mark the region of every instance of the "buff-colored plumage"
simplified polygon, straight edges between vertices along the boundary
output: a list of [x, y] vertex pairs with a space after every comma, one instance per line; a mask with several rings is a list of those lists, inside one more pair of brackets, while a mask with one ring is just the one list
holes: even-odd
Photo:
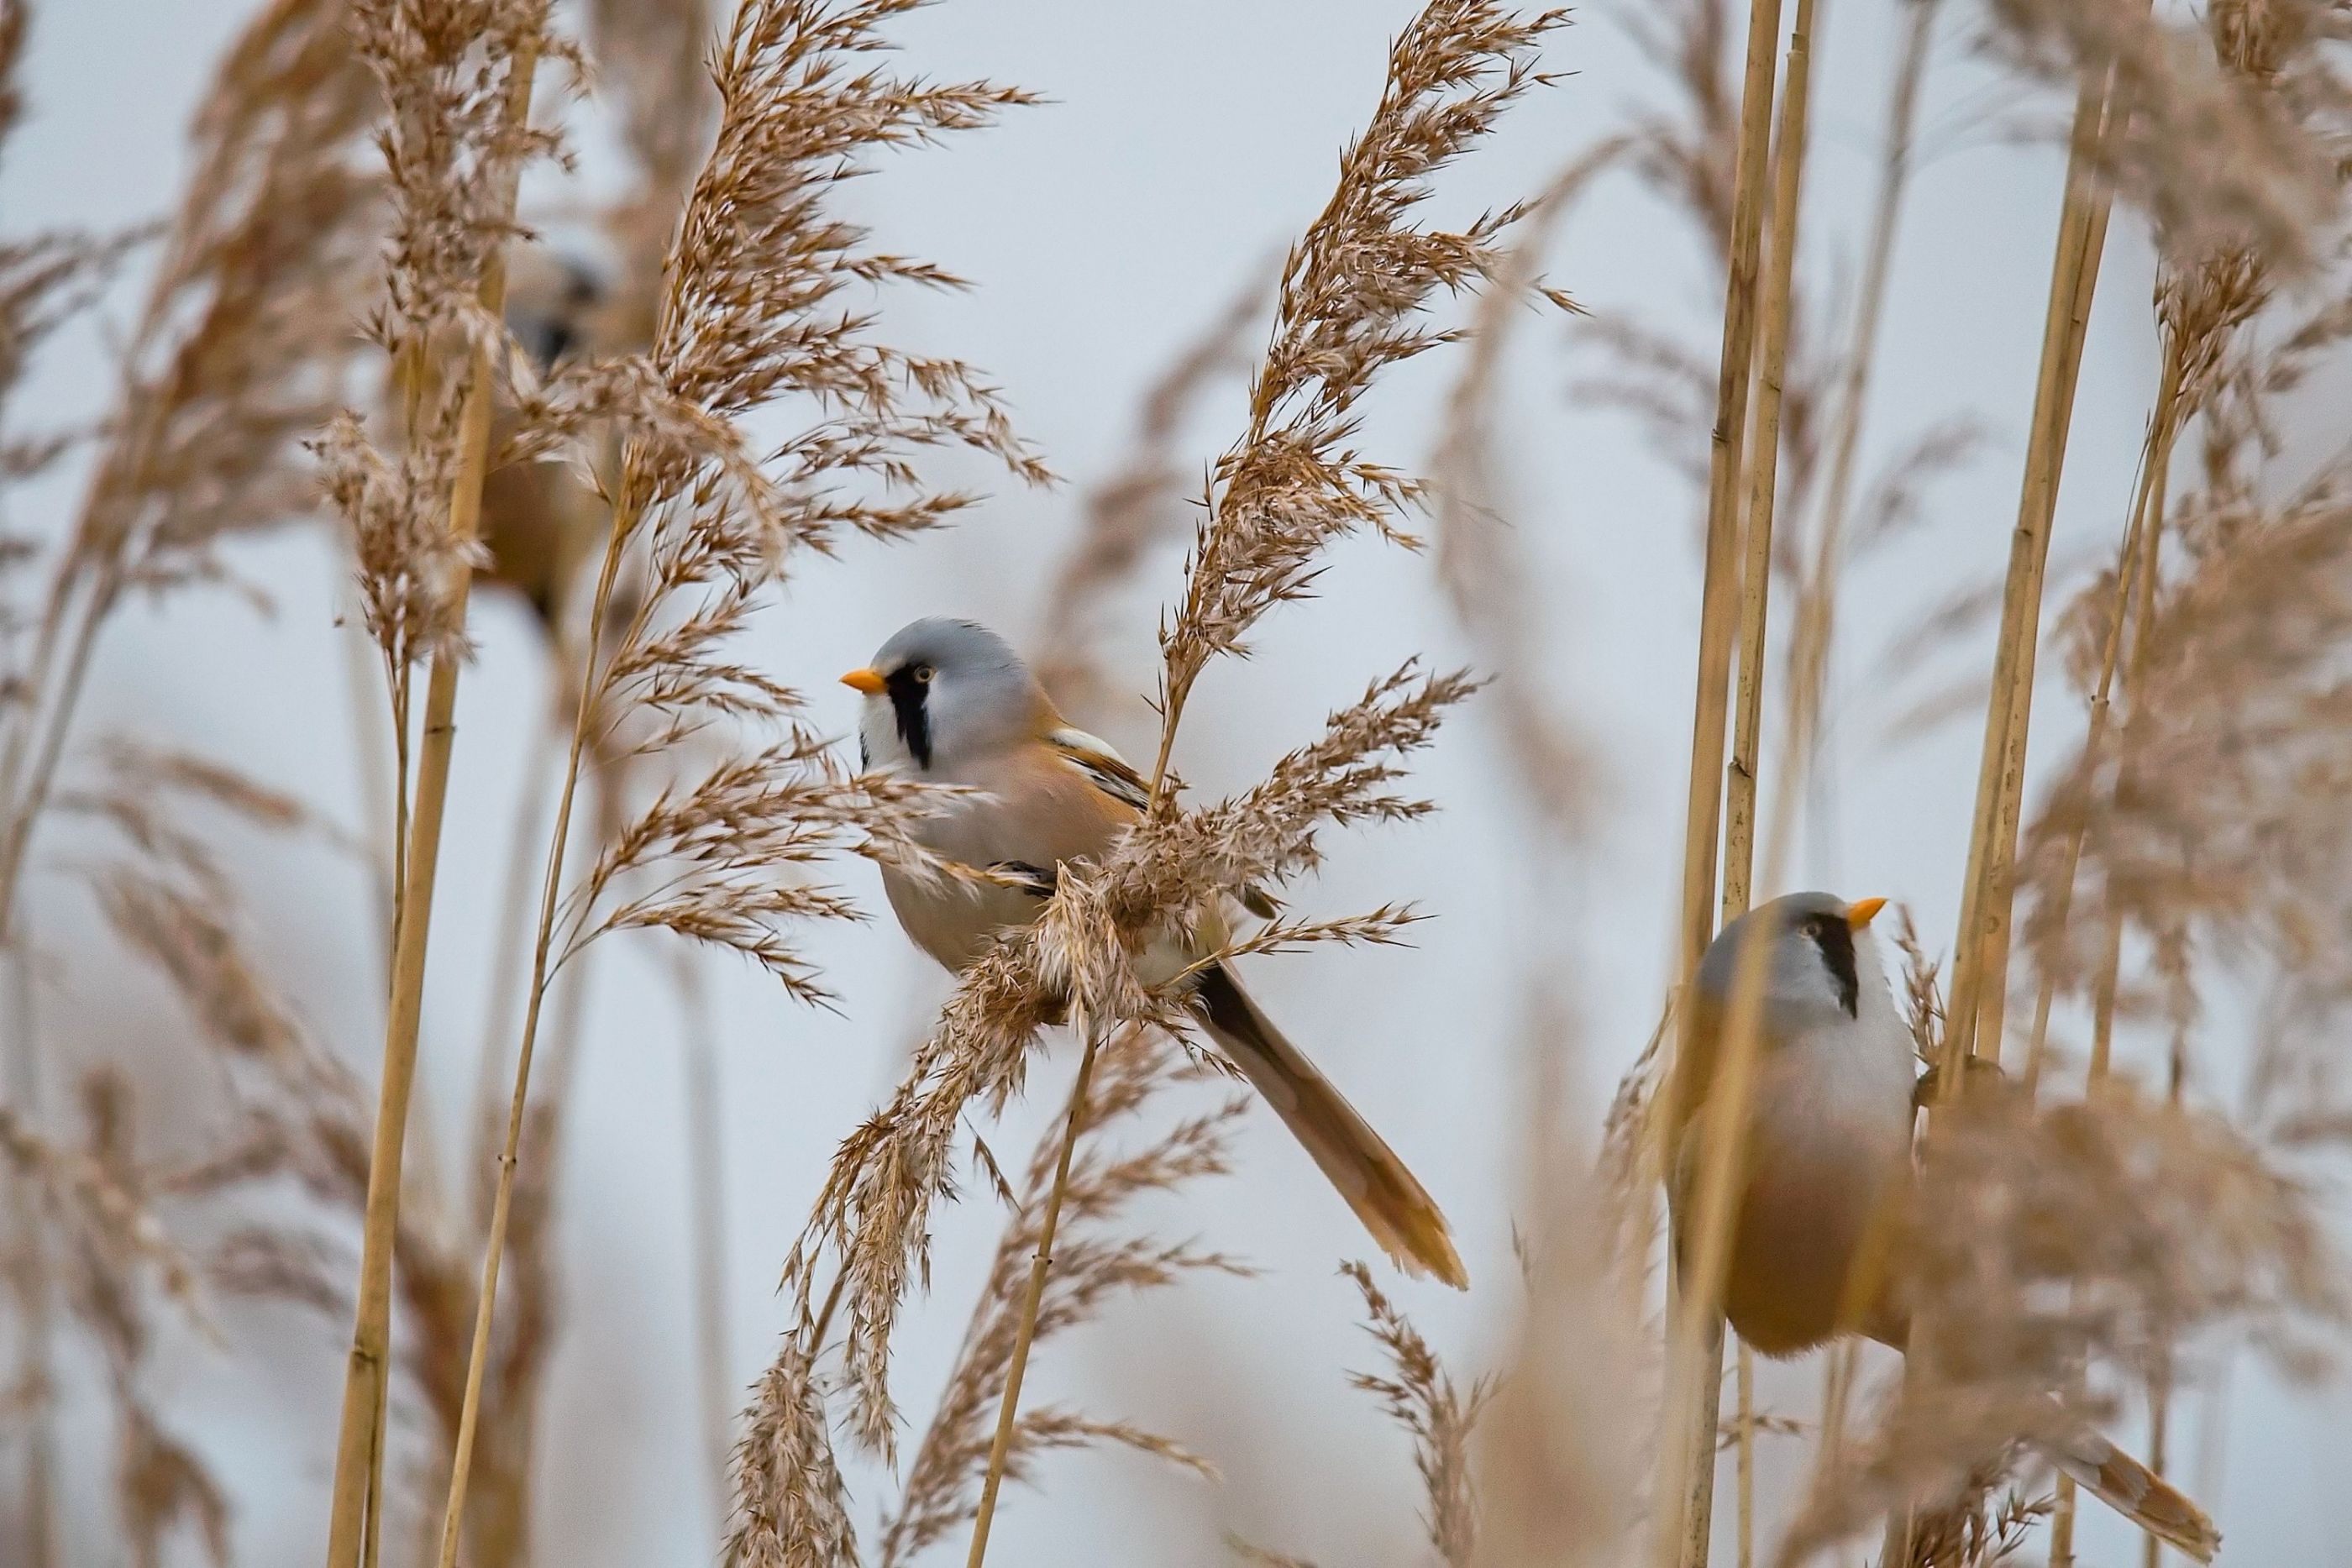
[[[1771, 943], [1761, 963], [1760, 1043], [1724, 1295], [1725, 1316], [1748, 1345], [1768, 1356], [1795, 1355], [1853, 1332], [1904, 1351], [1911, 1334], [1908, 1310], [1887, 1283], [1901, 1274], [1887, 1250], [1898, 1235], [1896, 1208], [1910, 1196], [1916, 1060], [1910, 1033], [1895, 1009], [1880, 950], [1868, 923], [1884, 901], [1853, 904], [1826, 894], [1806, 893], [1777, 899], [1727, 926], [1707, 951], [1695, 977], [1670, 1113], [1676, 1248], [1685, 1249], [1704, 1105], [1715, 1082], [1744, 946], [1751, 938]], [[2152, 1534], [2208, 1563], [2219, 1546], [2219, 1532], [2194, 1502], [2090, 1427], [2075, 1423], [2059, 1438], [2039, 1444], [2049, 1461]]]
[[[866, 695], [859, 738], [868, 765], [894, 765], [979, 791], [924, 824], [919, 835], [929, 848], [966, 865], [1003, 873], [997, 881], [919, 879], [884, 869], [885, 892], [903, 927], [917, 945], [950, 969], [961, 970], [982, 952], [993, 934], [1036, 918], [1055, 867], [1097, 857], [1136, 819], [1142, 801], [1142, 782], [1108, 744], [1068, 727], [1017, 654], [993, 634], [967, 622], [917, 621], [887, 642], [869, 666], [843, 678]], [[1466, 1289], [1467, 1278], [1443, 1214], [1410, 1170], [1320, 1071], [1255, 1008], [1224, 964], [1204, 967], [1195, 978], [1192, 1009], [1210, 1036], [1274, 1109], [1389, 1256], [1406, 1270]], [[1219, 940], [1219, 931], [1200, 928], [1146, 965], [1148, 982], [1169, 979]]]

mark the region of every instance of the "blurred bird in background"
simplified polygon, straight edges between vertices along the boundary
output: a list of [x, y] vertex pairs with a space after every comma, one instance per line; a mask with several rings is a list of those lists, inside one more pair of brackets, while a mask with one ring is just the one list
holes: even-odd
[[[1903, 1352], [1911, 1340], [1910, 1305], [1894, 1286], [1904, 1271], [1886, 1253], [1902, 1231], [1896, 1218], [1914, 1189], [1913, 1139], [1918, 1082], [1913, 1035], [1894, 1004], [1885, 962], [1870, 924], [1887, 901], [1875, 897], [1852, 903], [1819, 892], [1787, 894], [1727, 925], [1706, 950], [1694, 980], [1671, 1107], [1669, 1182], [1678, 1269], [1690, 1266], [1704, 1110], [1722, 1068], [1726, 1030], [1748, 942], [1761, 941], [1759, 1034], [1743, 1163], [1738, 1174], [1723, 1308], [1745, 1344], [1769, 1357], [1794, 1356], [1855, 1332]], [[2152, 1533], [2206, 1563], [2219, 1547], [2219, 1532], [2195, 1503], [2084, 1424], [2064, 1420], [2060, 1439], [2036, 1441], [2052, 1464]]]
[[[565, 457], [554, 456], [506, 463], [489, 472], [483, 494], [482, 528], [488, 559], [479, 580], [517, 592], [529, 605], [555, 649], [568, 648], [570, 601], [587, 564], [601, 550], [609, 517], [609, 504]], [[584, 256], [519, 246], [509, 277], [506, 318], [509, 328], [542, 377], [575, 355], [616, 351], [614, 290], [607, 271]], [[502, 409], [493, 421], [492, 451], [502, 450], [513, 418]]]

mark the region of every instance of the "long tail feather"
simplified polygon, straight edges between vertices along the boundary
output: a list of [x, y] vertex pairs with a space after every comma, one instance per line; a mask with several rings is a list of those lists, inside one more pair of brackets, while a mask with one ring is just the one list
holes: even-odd
[[2212, 1562], [2221, 1537], [2211, 1521], [2191, 1500], [2089, 1427], [2080, 1427], [2063, 1440], [2038, 1445], [2053, 1465], [2140, 1528], [2204, 1563]]
[[1280, 1116], [1390, 1258], [1410, 1275], [1438, 1279], [1459, 1289], [1467, 1289], [1467, 1277], [1441, 1210], [1401, 1159], [1319, 1071], [1265, 1019], [1223, 965], [1205, 970], [1195, 992], [1196, 1009], [1215, 1040]]

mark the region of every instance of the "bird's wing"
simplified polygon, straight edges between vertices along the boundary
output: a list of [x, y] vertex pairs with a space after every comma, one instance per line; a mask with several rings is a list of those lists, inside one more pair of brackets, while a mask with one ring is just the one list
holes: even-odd
[[1099, 790], [1138, 811], [1147, 810], [1150, 799], [1149, 785], [1142, 776], [1105, 740], [1071, 727], [1055, 729], [1045, 737], [1047, 745], [1087, 775]]
[[[1046, 745], [1085, 774], [1102, 793], [1139, 812], [1150, 809], [1150, 787], [1143, 776], [1122, 758], [1109, 743], [1076, 727], [1057, 727], [1045, 737]], [[1259, 919], [1272, 920], [1279, 915], [1282, 904], [1264, 889], [1255, 884], [1240, 889], [1236, 896], [1243, 907]]]

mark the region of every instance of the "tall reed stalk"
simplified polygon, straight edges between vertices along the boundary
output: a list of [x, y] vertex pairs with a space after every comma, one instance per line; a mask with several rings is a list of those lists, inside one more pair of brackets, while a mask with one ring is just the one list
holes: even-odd
[[[1969, 1056], [2000, 1061], [2016, 851], [2044, 575], [2084, 345], [2114, 193], [2106, 171], [2107, 139], [2121, 134], [2119, 74], [2112, 66], [2084, 72], [2077, 96], [2017, 524], [2013, 532], [1991, 683], [1938, 1086], [1940, 1103], [1957, 1098]], [[1887, 1562], [1909, 1562], [1914, 1521], [1907, 1508], [1890, 1513], [1882, 1556]], [[1906, 1377], [1917, 1375], [1917, 1357], [1906, 1359]], [[1931, 1332], [1924, 1322], [1914, 1326], [1915, 1338]]]
[[[2105, 761], [2112, 718], [2112, 695], [2135, 604], [2145, 592], [2143, 573], [2153, 567], [2162, 524], [2168, 476], [2180, 426], [2181, 361], [2178, 345], [2167, 345], [2159, 375], [2158, 389], [2125, 533], [2117, 552], [2115, 592], [2089, 707], [2083, 755], [2087, 787], [2095, 789], [2095, 774]], [[2029, 1096], [2037, 1092], [2045, 1064], [2048, 1027], [2060, 979], [2057, 965], [2044, 963], [2038, 985], [2022, 1083]], [[2062, 932], [2071, 915], [2074, 890], [2090, 826], [2090, 802], [2068, 836], [2053, 904], [2045, 917], [2053, 929]]]
[[727, 1228], [724, 1094], [719, 1030], [707, 979], [694, 949], [680, 947], [674, 961], [674, 980], [679, 1002], [689, 1210], [688, 1220], [699, 1422], [709, 1451], [715, 1521], [723, 1533], [728, 1510], [728, 1456], [730, 1450], [735, 1385], [729, 1371], [732, 1336], [727, 1291], [730, 1274]]
[[[1684, 852], [1679, 983], [1686, 988], [1717, 927], [1717, 854], [1733, 647], [1738, 615], [1743, 462], [1756, 338], [1765, 193], [1781, 11], [1780, 0], [1751, 0], [1734, 184], [1731, 232], [1709, 474], [1706, 559]], [[1723, 1327], [1717, 1315], [1694, 1306], [1706, 1293], [1676, 1278], [1664, 1435], [1660, 1445], [1654, 1562], [1699, 1568], [1706, 1563], [1712, 1525], [1714, 1458], [1720, 1408]]]
[[[511, 1216], [518, 1157], [529, 1104], [529, 1084], [550, 980], [558, 908], [562, 894], [573, 809], [591, 728], [599, 721], [592, 632], [558, 799], [542, 884], [524, 1015], [484, 1248], [484, 1259], [438, 1552], [439, 1568], [454, 1568], [457, 1562], [501, 1270]], [[592, 629], [604, 624], [627, 542], [642, 516], [646, 479], [625, 471], [586, 623]]]
[[[1098, 1028], [1089, 1027], [1069, 1101], [1053, 1181], [1041, 1218], [1039, 1237], [1018, 1318], [1013, 1349], [967, 1555], [967, 1568], [983, 1568], [998, 1497], [1012, 1448], [1021, 1392], [1052, 1260], [1052, 1249], [1069, 1182], [1073, 1154], [1086, 1124], [1088, 1095], [1102, 1034]], [[1174, 727], [1172, 708], [1170, 729]]]
[[[391, 1303], [404, 1148], [417, 1054], [431, 912], [456, 732], [454, 720], [462, 649], [447, 646], [435, 653], [429, 675], [400, 882], [379, 1100], [371, 1151], [358, 1300], [339, 1432], [327, 1553], [328, 1568], [356, 1568], [363, 1557], [373, 1564], [383, 1506], [382, 1482], [391, 1365]], [[489, 343], [477, 340], [467, 357], [455, 485], [450, 494], [446, 526], [459, 565], [448, 588], [450, 616], [462, 627], [470, 580], [465, 550], [478, 535], [482, 488], [488, 469], [493, 386]], [[538, 62], [536, 34], [527, 34], [506, 68], [504, 122], [520, 132], [528, 121]], [[495, 319], [503, 309], [506, 271], [503, 247], [493, 246], [485, 256], [478, 296], [484, 314]], [[501, 171], [497, 210], [511, 223], [520, 171], [519, 160]]]
[[[839, 308], [842, 291], [895, 280], [954, 287], [953, 276], [921, 261], [869, 249], [867, 233], [828, 210], [840, 179], [878, 151], [982, 125], [1028, 95], [985, 82], [920, 82], [866, 66], [908, 0], [751, 0], [738, 9], [710, 61], [721, 108], [716, 140], [677, 218], [647, 352], [559, 372], [533, 409], [551, 446], [612, 423], [623, 434], [609, 528], [586, 613], [572, 726], [541, 882], [525, 1007], [488, 1222], [441, 1532], [439, 1563], [451, 1568], [459, 1553], [533, 1067], [551, 980], [598, 937], [622, 928], [658, 928], [744, 954], [803, 1000], [827, 995], [782, 926], [850, 914], [847, 899], [794, 869], [841, 853], [935, 868], [908, 835], [930, 800], [917, 781], [845, 775], [823, 738], [798, 722], [799, 695], [722, 651], [747, 626], [796, 549], [828, 547], [845, 528], [887, 539], [931, 527], [971, 497], [919, 490], [909, 455], [924, 447], [959, 445], [995, 457], [1024, 480], [1045, 477], [977, 374], [960, 361], [912, 356], [873, 340], [871, 314]], [[589, 868], [567, 892], [567, 862], [584, 765], [630, 714], [651, 718], [632, 750], [658, 751], [724, 720], [764, 727], [776, 739], [725, 758], [695, 784], [666, 789], [635, 820], [618, 820]], [[751, 456], [738, 418], [778, 399], [803, 399], [816, 421], [765, 465]], [[625, 562], [642, 558], [646, 581], [625, 617], [612, 614]], [[866, 498], [866, 486], [916, 493]]]
[[[1753, 422], [1747, 445], [1747, 488], [1737, 685], [1731, 756], [1726, 777], [1727, 821], [1720, 916], [1725, 925], [1747, 913], [1752, 900], [1756, 812], [1760, 765], [1761, 728], [1784, 389], [1793, 303], [1796, 241], [1809, 124], [1810, 39], [1815, 20], [1815, 0], [1799, 0], [1785, 63], [1775, 144], [1772, 225], [1764, 289]], [[1751, 1568], [1754, 1539], [1754, 1375], [1752, 1353], [1744, 1343], [1738, 1351], [1736, 1418], [1737, 1546], [1738, 1568]]]
[[[2115, 194], [2105, 170], [2106, 138], [2119, 136], [2125, 113], [2113, 67], [2085, 75], [2076, 104], [2021, 498], [2005, 583], [1955, 960], [1946, 1052], [1948, 1064], [1973, 1054], [1997, 1063], [2000, 1058], [2014, 868], [2044, 577], [2084, 339]], [[1956, 1093], [1961, 1073], [1947, 1071], [1943, 1093]]]
[[[2159, 388], [2134, 502], [2117, 559], [2116, 592], [2092, 700], [2084, 752], [2086, 771], [2094, 774], [2105, 751], [2120, 651], [2137, 601], [2152, 598], [2153, 581], [2142, 574], [2154, 567], [2155, 530], [2161, 527], [2165, 475], [2169, 468], [2179, 388], [2178, 348], [2168, 346], [2159, 380]], [[2105, 923], [2105, 957], [2095, 983], [2095, 1042], [2086, 1087], [2094, 1098], [2104, 1091], [2108, 1070], [2121, 942], [2120, 916], [2111, 913]], [[2045, 964], [2039, 983], [2021, 1091], [2030, 1098], [2037, 1093], [2045, 1065], [2048, 1025], [2059, 977], [2055, 965]], [[2053, 1568], [2071, 1568], [2079, 1496], [2074, 1479], [2062, 1473], [2057, 1479], [2051, 1519], [2050, 1560]], [[2074, 883], [2090, 824], [2087, 800], [2084, 819], [2070, 834], [2055, 899], [2047, 918], [2061, 931], [2070, 915]]]

